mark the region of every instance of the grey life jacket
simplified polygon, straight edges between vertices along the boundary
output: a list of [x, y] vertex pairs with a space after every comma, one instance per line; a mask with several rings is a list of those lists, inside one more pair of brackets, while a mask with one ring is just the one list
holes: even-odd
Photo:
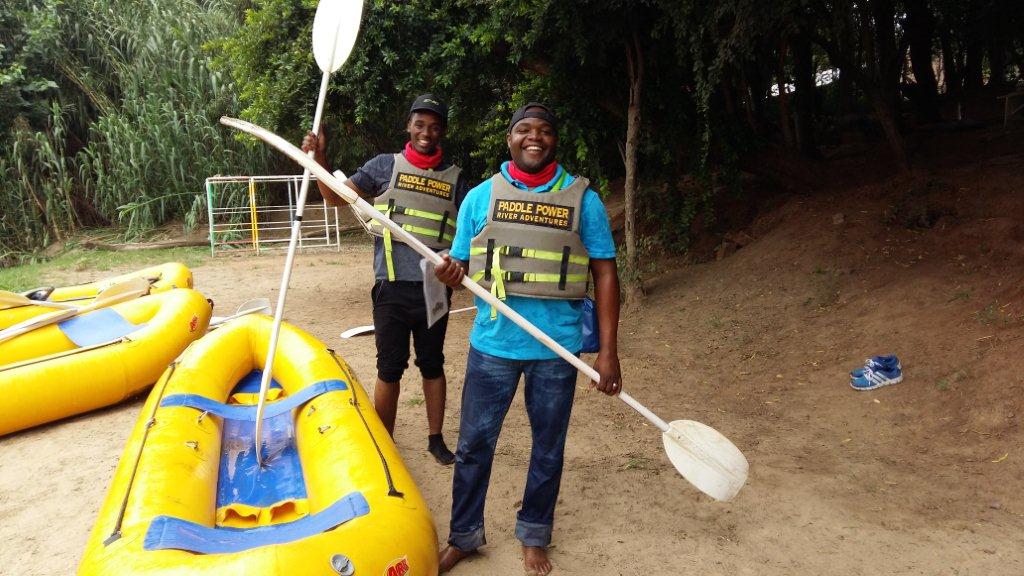
[[589, 185], [587, 178], [577, 178], [567, 187], [561, 190], [559, 181], [550, 191], [541, 193], [523, 191], [513, 186], [499, 173], [491, 179], [492, 193], [485, 226], [471, 242], [469, 275], [501, 300], [508, 294], [550, 299], [581, 299], [586, 296], [589, 280], [589, 257], [579, 233], [583, 196]]
[[[388, 189], [374, 200], [374, 207], [433, 250], [449, 249], [455, 234], [457, 215], [455, 200], [455, 190], [461, 169], [455, 165], [441, 171], [416, 168], [401, 154], [395, 154], [393, 171]], [[395, 278], [392, 256], [392, 240], [401, 242], [400, 238], [393, 238], [391, 232], [377, 220], [370, 220], [367, 229], [371, 234], [384, 239], [386, 263], [389, 281]]]

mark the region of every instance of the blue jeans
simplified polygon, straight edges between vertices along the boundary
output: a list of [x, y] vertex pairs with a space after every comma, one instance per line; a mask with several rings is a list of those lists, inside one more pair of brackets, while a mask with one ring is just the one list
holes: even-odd
[[495, 450], [501, 427], [517, 388], [520, 377], [525, 374], [525, 402], [532, 433], [532, 449], [522, 506], [517, 515], [516, 536], [525, 546], [546, 546], [550, 543], [555, 507], [559, 492], [566, 436], [575, 391], [576, 369], [565, 360], [509, 360], [483, 353], [470, 346], [462, 400], [461, 422], [453, 476], [452, 509], [449, 543], [462, 551], [472, 551], [486, 542], [484, 531], [484, 507]]

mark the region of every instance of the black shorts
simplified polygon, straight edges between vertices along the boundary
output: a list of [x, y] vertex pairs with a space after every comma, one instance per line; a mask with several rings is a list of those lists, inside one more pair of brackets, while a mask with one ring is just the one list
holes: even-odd
[[[411, 334], [416, 355], [415, 364], [419, 369], [423, 378], [430, 379], [442, 377], [444, 358], [443, 349], [448, 319], [447, 315], [428, 328], [422, 282], [377, 280], [371, 292], [377, 354], [378, 378], [385, 382], [394, 383], [400, 381], [410, 358], [409, 340]], [[449, 287], [448, 296], [450, 304], [451, 291]]]

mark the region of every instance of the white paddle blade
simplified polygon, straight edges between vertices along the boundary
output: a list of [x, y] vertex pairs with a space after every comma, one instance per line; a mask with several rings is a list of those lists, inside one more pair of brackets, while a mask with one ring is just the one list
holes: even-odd
[[270, 314], [271, 310], [270, 301], [266, 298], [256, 298], [247, 301], [238, 307], [235, 313], [231, 315], [223, 317], [216, 316], [212, 317], [207, 329], [212, 330], [232, 320], [246, 315], [259, 313], [262, 314]]
[[236, 310], [236, 315], [244, 315], [252, 313], [264, 313], [269, 314], [271, 309], [269, 298], [255, 298], [247, 301], [240, 305]]
[[366, 325], [349, 329], [341, 333], [340, 337], [344, 339], [353, 338], [351, 337], [366, 335], [374, 333], [375, 329], [374, 325]]
[[312, 40], [314, 56], [320, 70], [325, 73], [332, 73], [339, 69], [350, 55], [359, 32], [363, 4], [362, 0], [321, 0], [317, 8], [312, 29]]
[[739, 449], [723, 435], [711, 427], [695, 421], [685, 420], [677, 420], [669, 423], [669, 430], [663, 433], [663, 441], [668, 457], [680, 474], [701, 491], [719, 501], [728, 501], [738, 493], [745, 483], [749, 467], [748, 462]]

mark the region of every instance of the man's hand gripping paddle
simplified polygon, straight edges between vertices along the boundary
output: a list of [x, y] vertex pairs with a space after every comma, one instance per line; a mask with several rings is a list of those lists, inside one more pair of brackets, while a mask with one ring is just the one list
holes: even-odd
[[[667, 455], [680, 474], [700, 490], [718, 500], [730, 500], [744, 484], [748, 473], [748, 464], [742, 453], [724, 436], [712, 428], [695, 421], [679, 420], [667, 423], [623, 391], [617, 397], [642, 415], [661, 430]], [[425, 258], [437, 265], [442, 263], [441, 257], [374, 208], [296, 147], [278, 136], [256, 125], [240, 120], [224, 117], [221, 123], [258, 137], [303, 166], [348, 202], [375, 218]], [[474, 281], [467, 274], [462, 281], [463, 286], [482, 298], [592, 380], [599, 381], [600, 377], [597, 372]]]
[[[324, 104], [331, 74], [340, 68], [350, 55], [359, 30], [363, 4], [362, 0], [321, 0], [317, 8], [312, 31], [312, 43], [315, 60], [323, 74], [311, 132], [318, 133]], [[270, 341], [262, 375], [255, 427], [256, 458], [258, 463], [264, 464], [262, 453], [262, 423], [267, 393], [272, 376], [272, 371], [293, 263], [300, 232], [303, 213], [310, 180], [310, 168], [305, 168], [291, 231], [291, 235], [279, 292]], [[312, 159], [312, 150], [305, 158], [319, 167]]]

